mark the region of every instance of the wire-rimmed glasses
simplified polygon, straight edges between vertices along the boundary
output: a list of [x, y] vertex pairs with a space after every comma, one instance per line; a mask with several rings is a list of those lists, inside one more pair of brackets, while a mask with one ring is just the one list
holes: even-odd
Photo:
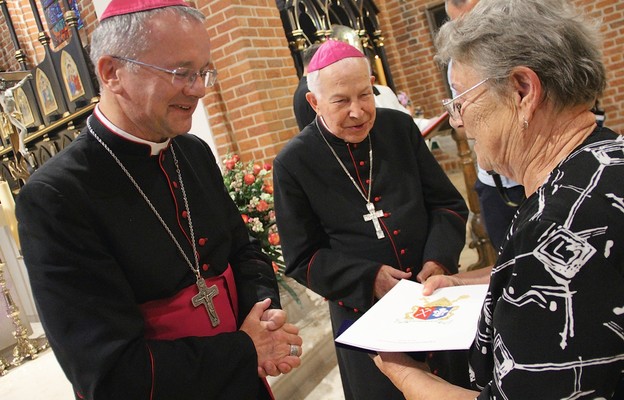
[[191, 88], [199, 76], [200, 78], [201, 76], [204, 87], [211, 87], [216, 83], [217, 77], [217, 69], [207, 69], [195, 71], [185, 67], [179, 67], [171, 70], [125, 57], [117, 56], [112, 56], [113, 58], [138, 65], [151, 68], [160, 71], [168, 73], [172, 75], [172, 83], [174, 86], [185, 85]]
[[443, 99], [442, 103], [445, 109], [449, 114], [452, 119], [457, 121], [461, 119], [461, 115], [462, 103], [456, 103], [456, 100], [465, 95], [471, 91], [475, 89], [489, 80], [489, 78], [486, 78], [463, 92], [459, 94], [451, 99]]

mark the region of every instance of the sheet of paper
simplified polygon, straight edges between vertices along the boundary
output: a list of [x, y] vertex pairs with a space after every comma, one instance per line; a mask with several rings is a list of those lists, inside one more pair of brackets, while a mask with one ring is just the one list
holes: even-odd
[[392, 352], [406, 352], [468, 349], [473, 341], [476, 333], [478, 320], [488, 285], [468, 285], [439, 289], [430, 296], [422, 296], [423, 285], [412, 281], [402, 280], [366, 313], [337, 338], [335, 342], [370, 350]]

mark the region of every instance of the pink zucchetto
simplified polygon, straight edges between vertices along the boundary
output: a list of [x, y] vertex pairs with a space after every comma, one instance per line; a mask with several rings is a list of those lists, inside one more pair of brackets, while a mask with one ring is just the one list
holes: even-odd
[[337, 40], [332, 40], [330, 39], [321, 45], [316, 52], [310, 62], [307, 68], [307, 72], [310, 73], [324, 68], [334, 63], [347, 58], [352, 58], [365, 57], [365, 55], [358, 49], [347, 43]]
[[172, 6], [190, 6], [185, 1], [181, 0], [112, 0], [98, 20], [102, 21], [107, 18], [115, 16], [145, 11]]

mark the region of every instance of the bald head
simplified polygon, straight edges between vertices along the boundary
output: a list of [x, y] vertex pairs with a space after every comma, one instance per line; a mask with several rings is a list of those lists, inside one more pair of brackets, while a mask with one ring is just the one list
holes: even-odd
[[446, 0], [445, 2], [446, 12], [450, 19], [454, 20], [466, 13], [470, 12], [476, 5], [479, 0]]

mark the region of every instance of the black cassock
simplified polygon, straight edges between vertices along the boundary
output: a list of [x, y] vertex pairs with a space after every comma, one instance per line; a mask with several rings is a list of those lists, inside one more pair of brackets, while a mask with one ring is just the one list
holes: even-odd
[[[321, 136], [320, 130], [366, 196], [368, 188], [369, 170], [369, 143], [366, 139], [358, 144], [348, 144], [327, 131], [320, 120], [308, 126], [288, 143], [276, 158], [274, 164], [275, 201], [277, 221], [288, 275], [330, 301], [330, 311], [334, 334], [344, 320], [355, 320], [374, 304], [374, 280], [381, 265], [386, 264], [405, 271], [411, 270], [414, 281], [424, 262], [431, 260], [438, 262], [450, 273], [457, 272], [459, 255], [465, 243], [465, 227], [468, 211], [464, 201], [428, 149], [417, 127], [407, 114], [394, 110], [377, 109], [377, 117], [370, 134], [373, 150], [372, 192], [370, 198], [376, 210], [382, 210], [384, 215], [379, 221], [385, 237], [379, 240], [372, 221], [364, 221], [363, 215], [368, 214], [366, 202], [342, 168]], [[351, 350], [337, 349], [342, 379], [346, 397], [357, 399], [403, 398], [387, 378], [379, 372], [367, 354]], [[442, 365], [446, 370], [434, 371], [465, 386], [468, 382], [467, 356], [462, 352], [456, 365]], [[453, 377], [455, 367], [463, 377], [458, 380]]]
[[[139, 305], [167, 298], [190, 286], [194, 289], [195, 277], [166, 231], [110, 154], [85, 129], [72, 144], [41, 167], [22, 189], [17, 200], [17, 214], [24, 255], [35, 300], [49, 341], [61, 366], [77, 393], [88, 399], [265, 399], [266, 391], [257, 375], [257, 355], [250, 337], [240, 330], [209, 337], [186, 337], [173, 340], [146, 339], [146, 324]], [[215, 277], [231, 265], [238, 294], [238, 327], [256, 301], [271, 296], [274, 306], [279, 307], [278, 291], [270, 261], [250, 239], [240, 216], [223, 185], [222, 175], [208, 146], [192, 134], [175, 137], [157, 156], [151, 156], [149, 145], [130, 142], [108, 129], [93, 115], [89, 121], [95, 131], [123, 162], [168, 225], [189, 258], [193, 260], [186, 212], [171, 152], [173, 147], [179, 162], [191, 214], [202, 276]], [[209, 318], [200, 306], [198, 317]]]

